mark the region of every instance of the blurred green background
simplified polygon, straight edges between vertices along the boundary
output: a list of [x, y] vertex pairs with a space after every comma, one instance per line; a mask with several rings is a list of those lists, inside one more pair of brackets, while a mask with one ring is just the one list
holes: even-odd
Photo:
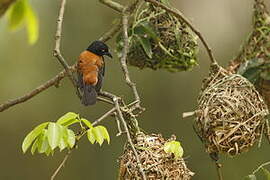
[[[181, 114], [186, 111], [193, 111], [196, 107], [196, 99], [200, 89], [202, 79], [207, 75], [209, 65], [205, 50], [201, 48], [199, 61], [200, 65], [190, 72], [170, 73], [163, 71], [141, 70], [130, 67], [131, 77], [137, 84], [146, 111], [139, 118], [140, 126], [148, 132], [159, 133], [168, 138], [174, 133], [181, 142], [185, 152], [184, 156], [188, 167], [195, 172], [194, 180], [213, 180], [217, 179], [215, 167], [206, 153], [200, 141], [192, 130], [192, 119], [182, 119]], [[53, 87], [30, 100], [0, 113], [0, 180], [10, 180], [49, 179], [53, 172], [62, 160], [65, 153], [56, 152], [54, 156], [37, 155], [33, 156], [29, 153], [22, 155], [21, 144], [24, 137], [32, 128], [45, 121], [54, 121], [67, 112], [72, 111], [80, 114], [92, 122], [111, 107], [100, 102], [96, 106], [86, 107], [82, 106], [77, 98], [70, 82], [66, 78], [58, 89]], [[28, 45], [25, 29], [14, 33], [8, 31], [6, 17], [1, 17], [0, 22], [0, 103], [22, 95], [51, 78], [62, 69], [58, 62], [52, 56], [52, 51], [54, 47], [54, 36], [60, 0], [57, 1], [30, 1], [38, 15], [40, 26], [40, 34], [38, 42], [33, 46]], [[206, 0], [202, 1], [192, 0], [175, 0], [171, 2], [186, 15], [201, 31], [210, 44], [217, 59], [222, 65], [226, 66], [228, 62], [238, 51], [241, 44], [251, 30], [252, 12], [252, 1], [242, 0]], [[74, 63], [79, 53], [87, 47], [90, 42], [100, 37], [106, 30], [112, 26], [112, 22], [117, 13], [101, 4], [96, 0], [80, 0], [72, 1], [68, 0], [63, 28], [62, 47], [62, 53], [70, 64]], [[90, 145], [85, 137], [79, 144], [79, 148], [73, 152], [65, 167], [61, 171], [56, 179], [62, 180], [85, 179], [101, 180], [116, 179], [118, 167], [117, 159], [121, 154], [125, 139], [124, 135], [120, 137], [114, 137], [117, 132], [114, 119], [110, 117], [103, 122], [108, 129], [112, 139], [110, 145], [105, 145], [101, 148], [97, 145]], [[264, 139], [262, 148], [254, 147], [248, 152], [234, 158], [222, 157], [224, 180], [238, 180], [252, 172], [257, 166], [269, 159], [270, 146]], [[131, 92], [124, 82], [118, 59], [107, 60], [106, 80], [103, 89], [112, 92], [130, 100], [132, 96]], [[115, 45], [112, 39], [109, 44], [112, 49]]]

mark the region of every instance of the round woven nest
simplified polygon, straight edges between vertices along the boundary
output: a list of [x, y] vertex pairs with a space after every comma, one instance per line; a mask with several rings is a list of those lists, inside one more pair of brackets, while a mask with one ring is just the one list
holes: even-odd
[[[190, 180], [194, 173], [189, 170], [186, 166], [185, 161], [181, 158], [177, 158], [179, 159], [174, 158], [172, 154], [166, 153], [163, 148], [165, 143], [175, 139], [175, 135], [170, 139], [166, 140], [160, 135], [153, 134], [147, 135], [140, 133], [136, 138], [134, 145], [138, 153], [139, 158], [141, 161], [143, 170], [144, 170], [147, 180], [162, 180], [166, 179], [175, 180]], [[136, 158], [130, 146], [126, 145], [123, 155], [120, 158], [120, 163], [119, 180], [126, 180], [143, 179], [138, 168]]]
[[[189, 70], [197, 65], [197, 61], [198, 47], [197, 38], [186, 25], [186, 24], [171, 14], [160, 8], [148, 3], [144, 3], [138, 8], [133, 21], [129, 28], [129, 32], [130, 48], [128, 54], [127, 60], [130, 65], [138, 67], [141, 69], [148, 68], [155, 70], [160, 69], [164, 69], [170, 72], [176, 72]], [[118, 54], [121, 56], [123, 46], [122, 33], [120, 33], [117, 39]], [[172, 8], [167, 2], [166, 5]]]
[[204, 82], [201, 93], [198, 99], [198, 105], [197, 118], [194, 125], [196, 131], [198, 135], [204, 143], [206, 147], [206, 151], [211, 155], [212, 154], [225, 153], [233, 156], [248, 150], [262, 136], [265, 124], [265, 117], [268, 113], [268, 109], [262, 98], [251, 83], [246, 79], [240, 75], [230, 73], [216, 64], [211, 66], [210, 75]]

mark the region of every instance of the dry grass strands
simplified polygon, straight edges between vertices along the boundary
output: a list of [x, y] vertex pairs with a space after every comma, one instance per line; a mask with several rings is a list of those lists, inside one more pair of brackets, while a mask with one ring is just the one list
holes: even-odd
[[[144, 2], [137, 11], [134, 16], [134, 20], [129, 29], [129, 35], [130, 47], [127, 60], [129, 64], [141, 68], [150, 68], [154, 70], [163, 69], [172, 72], [186, 71], [197, 65], [198, 43], [197, 45], [196, 37], [186, 25], [173, 15], [160, 8]], [[117, 39], [118, 52], [120, 53], [123, 47], [123, 43], [121, 33], [120, 33]], [[163, 0], [162, 2], [171, 7], [167, 1], [167, 3]]]
[[[160, 135], [153, 134], [147, 135], [139, 133], [136, 138], [134, 144], [138, 152], [138, 155], [140, 159], [147, 178], [149, 180], [162, 180], [166, 179], [175, 180], [190, 180], [194, 173], [189, 170], [186, 166], [185, 162], [182, 158], [176, 159], [172, 155], [165, 152], [164, 149], [164, 144], [172, 140], [176, 140], [174, 136], [170, 139], [166, 140]], [[133, 152], [130, 147], [126, 145], [124, 153], [120, 158], [120, 163], [119, 180], [127, 180], [142, 179], [139, 171], [138, 170], [136, 159]]]
[[204, 81], [201, 93], [198, 99], [198, 110], [196, 111], [197, 118], [194, 125], [196, 132], [206, 146], [206, 150], [210, 155], [212, 154], [225, 153], [233, 156], [249, 150], [260, 138], [264, 130], [264, 127], [266, 122], [265, 117], [268, 113], [268, 109], [262, 98], [249, 81], [240, 75], [236, 74], [231, 74], [217, 64], [212, 64], [209, 77]]

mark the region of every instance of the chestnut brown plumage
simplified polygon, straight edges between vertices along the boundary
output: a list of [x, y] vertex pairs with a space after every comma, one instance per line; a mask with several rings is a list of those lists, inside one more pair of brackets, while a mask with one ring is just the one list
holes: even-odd
[[87, 49], [81, 53], [78, 59], [77, 69], [78, 79], [78, 86], [81, 91], [82, 95], [82, 104], [86, 105], [86, 106], [95, 104], [96, 103], [97, 95], [101, 88], [105, 72], [105, 68], [104, 57], [102, 56], [106, 55], [112, 58], [112, 56], [109, 51], [109, 49], [107, 45], [101, 41], [93, 41], [95, 42], [91, 43]]

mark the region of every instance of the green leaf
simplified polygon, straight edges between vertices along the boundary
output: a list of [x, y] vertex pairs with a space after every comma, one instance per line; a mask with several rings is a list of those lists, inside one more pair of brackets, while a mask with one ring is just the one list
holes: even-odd
[[25, 18], [26, 10], [26, 5], [25, 0], [17, 0], [10, 8], [8, 14], [8, 23], [10, 30], [14, 30], [18, 29], [18, 28], [23, 22], [24, 16]]
[[78, 117], [79, 117], [78, 114], [71, 112], [66, 113], [64, 116], [63, 116], [58, 119], [57, 122], [59, 124], [64, 126], [68, 126], [73, 124], [79, 122]]
[[55, 151], [51, 150], [51, 148], [48, 148], [45, 153], [48, 157], [51, 153], [53, 156], [53, 152]]
[[181, 146], [180, 142], [176, 141], [169, 141], [171, 142], [166, 142], [164, 146], [164, 151], [167, 153], [173, 153], [175, 157], [175, 158], [179, 158], [183, 156], [183, 148]]
[[93, 144], [94, 144], [96, 140], [95, 139], [95, 135], [94, 137], [93, 130], [95, 128], [90, 128], [92, 129], [87, 130], [87, 135], [88, 139], [92, 145]]
[[247, 176], [243, 179], [246, 180], [257, 180], [256, 176], [252, 174]]
[[47, 122], [43, 123], [38, 126], [31, 131], [25, 138], [22, 144], [22, 148], [24, 154], [31, 145], [34, 140], [40, 135], [43, 130], [48, 124], [50, 122]]
[[38, 145], [38, 152], [41, 153], [45, 153], [49, 147], [49, 149], [50, 149], [48, 141], [48, 135], [47, 137], [48, 130], [44, 129], [43, 130], [43, 131], [41, 135], [39, 136]]
[[38, 142], [40, 134], [35, 140], [32, 146], [31, 151], [31, 152], [33, 156], [38, 146]]
[[93, 129], [93, 127], [91, 123], [91, 122], [86, 119], [82, 118], [81, 120], [87, 127], [91, 129], [92, 127]]
[[150, 39], [151, 38], [156, 41], [159, 41], [159, 38], [153, 27], [150, 25], [148, 21], [144, 21], [139, 24], [139, 25], [134, 28], [134, 32], [137, 36], [138, 35], [142, 38], [146, 38]]
[[53, 150], [57, 147], [59, 143], [62, 136], [62, 129], [60, 125], [59, 124], [50, 122], [48, 126], [48, 141], [51, 148]]
[[30, 44], [34, 44], [37, 40], [38, 39], [39, 27], [38, 20], [36, 14], [28, 2], [27, 5], [25, 18], [26, 22], [26, 26], [28, 34], [28, 40]]
[[153, 54], [151, 45], [150, 40], [146, 38], [142, 38], [138, 36], [136, 36], [138, 40], [142, 46], [146, 54], [150, 59], [152, 58], [152, 54]]
[[266, 180], [270, 180], [270, 173], [267, 169], [263, 168], [261, 168], [263, 172], [266, 179]]
[[61, 138], [58, 146], [60, 150], [61, 151], [67, 147], [69, 145], [65, 142], [64, 138]]
[[68, 130], [68, 144], [70, 148], [74, 148], [73, 147], [75, 144], [75, 134], [72, 130], [68, 129], [67, 132]]
[[257, 68], [257, 69], [262, 65], [264, 64], [264, 60], [260, 58], [256, 58], [249, 60], [241, 64], [239, 68], [237, 73], [242, 75], [248, 70], [252, 68]]
[[107, 130], [104, 126], [99, 126], [95, 127], [98, 128], [101, 133], [103, 137], [103, 138], [107, 140], [108, 144], [110, 143], [110, 138], [109, 134]]
[[60, 141], [58, 145], [58, 146], [60, 150], [61, 151], [67, 147], [68, 147], [68, 128], [65, 126], [60, 126], [61, 128], [61, 135], [62, 135], [60, 139]]
[[104, 141], [103, 133], [101, 131], [98, 125], [97, 127], [91, 128], [93, 129], [92, 132], [95, 139], [99, 144], [101, 146]]
[[258, 79], [260, 77], [261, 69], [257, 68], [251, 68], [247, 70], [247, 71], [242, 75], [250, 81], [250, 82], [254, 84]]

